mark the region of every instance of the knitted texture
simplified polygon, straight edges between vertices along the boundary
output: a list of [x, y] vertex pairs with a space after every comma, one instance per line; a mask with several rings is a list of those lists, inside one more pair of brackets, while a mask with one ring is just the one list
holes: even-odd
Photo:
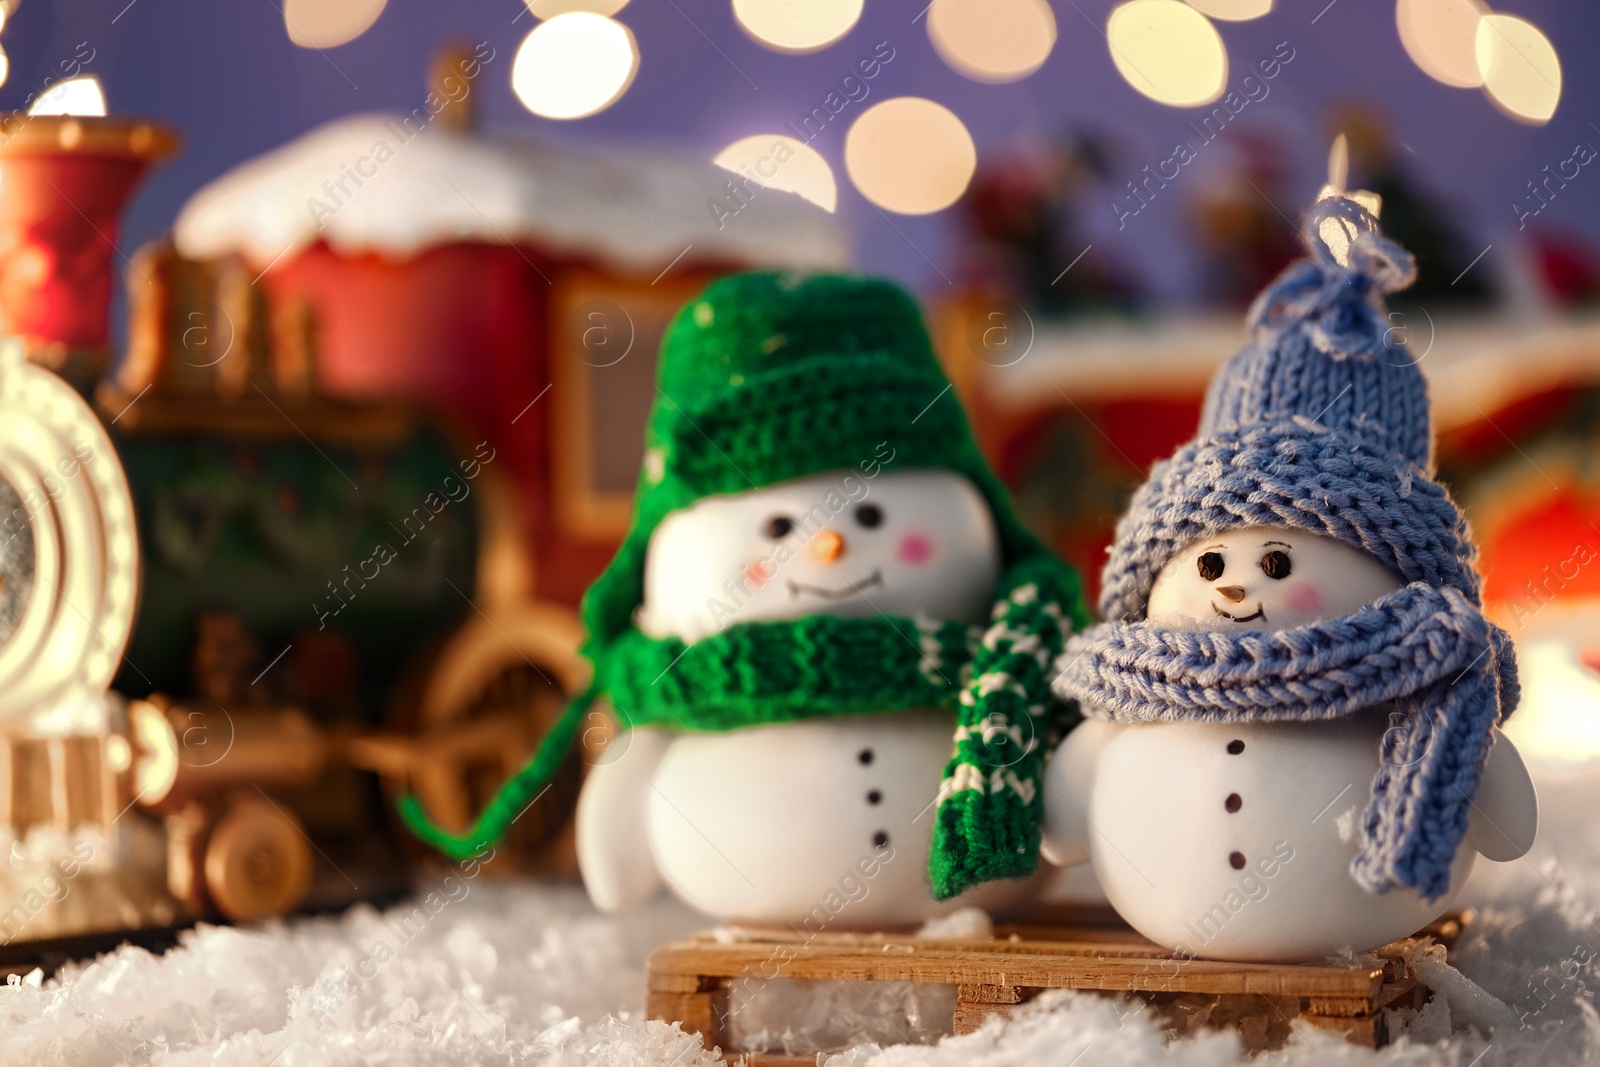
[[930, 870], [935, 898], [946, 899], [989, 879], [1026, 877], [1036, 868], [1041, 837], [1043, 798], [1040, 786], [1044, 763], [1076, 718], [1070, 708], [1050, 698], [1050, 670], [1069, 632], [1084, 621], [1067, 616], [1062, 605], [1072, 605], [1078, 598], [1075, 576], [1054, 560], [1041, 558], [1019, 566], [1002, 582], [1002, 595], [973, 655], [969, 683], [960, 696], [954, 754], [947, 765], [938, 796]]
[[635, 496], [632, 525], [616, 555], [585, 596], [581, 611], [588, 633], [586, 651], [599, 652], [629, 627], [642, 595], [644, 558], [650, 537], [665, 516], [708, 496], [747, 491], [833, 470], [860, 469], [885, 441], [894, 448], [896, 468], [938, 468], [964, 474], [981, 493], [994, 516], [1006, 565], [1046, 551], [1015, 517], [1008, 493], [978, 451], [962, 408], [938, 362], [919, 312], [911, 297], [891, 282], [847, 276], [751, 273], [720, 278], [678, 312], [663, 337], [656, 399], [647, 422], [645, 459]]
[[1361, 845], [1350, 870], [1359, 883], [1374, 893], [1409, 886], [1432, 900], [1448, 891], [1451, 865], [1467, 829], [1469, 812], [1492, 741], [1491, 729], [1517, 702], [1519, 690], [1508, 634], [1492, 624], [1459, 591], [1418, 582], [1345, 616], [1276, 632], [1180, 631], [1136, 623], [1103, 623], [1069, 640], [1056, 685], [1062, 698], [1080, 700], [1087, 715], [1119, 722], [1228, 722], [1315, 721], [1339, 718], [1390, 701], [1394, 707], [1362, 823]]
[[[1465, 518], [1434, 479], [1426, 382], [1404, 348], [1393, 345], [1382, 296], [1409, 283], [1415, 273], [1409, 253], [1379, 235], [1375, 218], [1355, 202], [1335, 196], [1312, 206], [1302, 231], [1312, 256], [1288, 268], [1255, 302], [1248, 319], [1253, 341], [1220, 371], [1209, 389], [1198, 437], [1154, 469], [1119, 522], [1103, 576], [1100, 608], [1108, 622], [1072, 640], [1061, 658], [1057, 695], [1083, 701], [1083, 714], [1132, 721], [1148, 719], [1214, 721], [1321, 720], [1393, 700], [1401, 727], [1386, 733], [1353, 873], [1371, 891], [1411, 885], [1430, 898], [1443, 894], [1497, 721], [1512, 711], [1519, 696], [1511, 641], [1481, 615], [1481, 579]], [[1276, 633], [1168, 631], [1144, 621], [1155, 577], [1179, 551], [1205, 537], [1262, 525], [1296, 528], [1331, 537], [1369, 553], [1411, 584], [1348, 616]], [[1346, 252], [1341, 263], [1329, 241]]]
[[1044, 757], [1063, 737], [1071, 711], [1053, 696], [1046, 668], [1058, 653], [1071, 626], [1086, 621], [1066, 614], [1063, 604], [1082, 603], [1074, 572], [1050, 556], [1022, 563], [1001, 580], [1007, 594], [996, 606], [990, 626], [882, 615], [867, 619], [814, 614], [791, 620], [740, 623], [689, 644], [676, 637], [654, 638], [630, 627], [597, 663], [596, 680], [563, 714], [528, 766], [503, 788], [471, 829], [458, 835], [434, 826], [413, 796], [401, 798], [401, 815], [418, 838], [455, 858], [473, 857], [488, 848], [557, 771], [590, 704], [603, 692], [626, 728], [651, 724], [685, 732], [712, 732], [833, 715], [856, 715], [935, 707], [955, 712], [956, 749], [939, 792], [930, 873], [940, 899], [992, 878], [1025, 876], [1036, 867], [1043, 809], [1038, 784]]
[[794, 721], [819, 716], [930, 707], [953, 708], [965, 682], [980, 632], [964, 623], [888, 616], [864, 618], [812, 615], [793, 620], [741, 623], [689, 644], [676, 637], [655, 639], [633, 628], [617, 641], [604, 665], [603, 687], [628, 725], [661, 725], [681, 731], [722, 731], [755, 724]]
[[[1017, 634], [1032, 630], [1044, 649], [1060, 648], [1064, 628], [1088, 622], [1078, 578], [1019, 524], [1006, 491], [981, 455], [910, 296], [887, 282], [842, 276], [753, 273], [721, 278], [678, 312], [665, 334], [632, 523], [616, 555], [585, 596], [580, 613], [588, 630], [583, 652], [594, 666], [594, 682], [569, 708], [527, 767], [504, 786], [471, 830], [455, 835], [432, 825], [413, 797], [402, 799], [402, 815], [419, 838], [456, 857], [470, 856], [493, 842], [554, 774], [577, 732], [582, 713], [599, 694], [608, 696], [625, 725], [657, 722], [681, 730], [718, 730], [825, 715], [946, 706], [958, 714], [958, 788], [943, 787], [930, 870], [945, 895], [987, 877], [1029, 873], [1036, 859], [1042, 803], [1032, 782], [1070, 711], [1054, 699], [1042, 670], [1022, 663], [1029, 656], [979, 648], [985, 682], [967, 681], [974, 646], [984, 635], [959, 624], [896, 619], [850, 620], [830, 616], [739, 624], [694, 643], [646, 637], [633, 627], [650, 537], [666, 516], [711, 495], [743, 492], [826, 471], [867, 468], [884, 442], [892, 446], [896, 468], [942, 469], [962, 474], [987, 501], [1000, 540], [1002, 572], [994, 618]], [[985, 721], [1028, 730], [1036, 748], [1001, 781], [1027, 781], [1026, 794], [985, 789], [994, 766], [960, 773], [959, 764], [993, 755], [961, 740]], [[965, 815], [947, 820], [943, 806], [959, 805]], [[1015, 682], [998, 683], [1013, 666], [1022, 670]]]
[[[1256, 300], [1248, 319], [1253, 341], [1220, 371], [1209, 390], [1197, 439], [1154, 468], [1118, 524], [1103, 580], [1099, 607], [1105, 619], [1141, 619], [1155, 576], [1180, 549], [1200, 538], [1255, 525], [1287, 526], [1330, 536], [1368, 552], [1407, 580], [1454, 587], [1478, 604], [1482, 582], [1475, 568], [1476, 550], [1460, 511], [1433, 477], [1427, 384], [1408, 352], [1393, 341], [1381, 296], [1410, 282], [1414, 272], [1407, 252], [1378, 235], [1373, 217], [1353, 201], [1331, 197], [1314, 206], [1303, 229], [1313, 257], [1290, 267]], [[1323, 235], [1334, 226], [1350, 240], [1348, 268], [1336, 262]]]

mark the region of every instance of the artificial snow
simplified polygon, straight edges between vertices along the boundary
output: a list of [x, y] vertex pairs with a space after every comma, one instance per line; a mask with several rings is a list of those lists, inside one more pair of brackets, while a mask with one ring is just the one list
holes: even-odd
[[[36, 973], [0, 988], [0, 1062], [7, 1064], [139, 1065], [472, 1064], [607, 1064], [697, 1067], [715, 1062], [696, 1036], [642, 1017], [645, 958], [654, 946], [712, 924], [665, 897], [629, 916], [601, 916], [576, 887], [454, 878], [424, 878], [416, 898], [384, 912], [363, 904], [333, 918], [305, 918], [251, 928], [201, 926], [161, 957], [130, 946], [45, 979]], [[908, 985], [804, 994], [775, 981], [736, 1012], [731, 1027], [747, 1044], [782, 1052], [829, 1032], [855, 1039], [854, 1046], [826, 1058], [826, 1067], [995, 1067], [1030, 1064], [1082, 1067], [1127, 1064], [1215, 1067], [1247, 1062], [1265, 1067], [1493, 1067], [1500, 1064], [1578, 1065], [1599, 1062], [1600, 914], [1600, 769], [1539, 778], [1543, 825], [1531, 856], [1506, 865], [1480, 861], [1467, 893], [1480, 911], [1448, 959], [1420, 960], [1440, 995], [1422, 1009], [1390, 1013], [1400, 1039], [1376, 1053], [1298, 1024], [1288, 1047], [1245, 1060], [1237, 1033], [1219, 1029], [1174, 1035], [1145, 1007], [1087, 993], [1048, 991], [1006, 1021], [995, 1018], [974, 1034], [942, 1037], [940, 991]]]
[[408, 129], [400, 116], [362, 115], [336, 120], [235, 168], [198, 190], [182, 208], [173, 227], [176, 247], [186, 257], [202, 259], [240, 253], [262, 268], [321, 240], [341, 255], [373, 252], [404, 259], [439, 244], [460, 241], [529, 244], [654, 274], [675, 260], [732, 262], [798, 269], [837, 268], [849, 260], [844, 231], [830, 215], [788, 192], [752, 187], [736, 198], [726, 183], [743, 179], [703, 159], [634, 150], [591, 155], [527, 142], [489, 138], [435, 124], [420, 130]]

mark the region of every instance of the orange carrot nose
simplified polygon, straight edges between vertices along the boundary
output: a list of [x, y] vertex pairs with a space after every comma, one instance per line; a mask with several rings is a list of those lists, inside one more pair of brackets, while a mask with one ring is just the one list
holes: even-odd
[[829, 530], [824, 530], [817, 535], [813, 542], [813, 553], [820, 561], [831, 562], [841, 558], [846, 552], [846, 541], [839, 533]]

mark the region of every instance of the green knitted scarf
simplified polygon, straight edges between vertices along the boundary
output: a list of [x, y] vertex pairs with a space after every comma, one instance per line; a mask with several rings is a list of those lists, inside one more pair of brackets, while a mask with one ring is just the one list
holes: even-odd
[[501, 835], [558, 770], [576, 737], [583, 715], [595, 698], [606, 695], [625, 726], [655, 725], [683, 731], [718, 731], [818, 717], [937, 707], [956, 715], [954, 751], [941, 783], [929, 867], [935, 896], [943, 900], [989, 879], [1025, 877], [1036, 867], [1041, 832], [1043, 763], [1076, 715], [1051, 694], [1049, 669], [1073, 626], [1084, 624], [1076, 575], [1056, 558], [1040, 554], [1015, 565], [1002, 579], [990, 624], [985, 627], [891, 616], [857, 619], [818, 614], [788, 621], [740, 623], [690, 644], [676, 638], [654, 639], [630, 628], [598, 659], [594, 681], [567, 709], [527, 766], [505, 785], [468, 832], [453, 835], [430, 822], [413, 795], [401, 799], [401, 815], [418, 838], [457, 860], [479, 854]]

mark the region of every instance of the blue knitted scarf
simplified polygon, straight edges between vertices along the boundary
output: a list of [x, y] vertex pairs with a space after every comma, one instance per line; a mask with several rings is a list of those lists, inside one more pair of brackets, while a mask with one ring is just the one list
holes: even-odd
[[1358, 883], [1373, 893], [1411, 886], [1431, 901], [1448, 891], [1451, 864], [1463, 839], [1496, 724], [1516, 706], [1519, 690], [1509, 635], [1489, 621], [1460, 591], [1415, 582], [1348, 615], [1282, 631], [1187, 631], [1155, 627], [1146, 622], [1099, 624], [1070, 639], [1060, 659], [1056, 693], [1080, 702], [1084, 715], [1120, 722], [1226, 722], [1326, 721], [1386, 702], [1393, 705], [1392, 727], [1383, 736], [1380, 765], [1362, 821], [1360, 849], [1350, 868]]

